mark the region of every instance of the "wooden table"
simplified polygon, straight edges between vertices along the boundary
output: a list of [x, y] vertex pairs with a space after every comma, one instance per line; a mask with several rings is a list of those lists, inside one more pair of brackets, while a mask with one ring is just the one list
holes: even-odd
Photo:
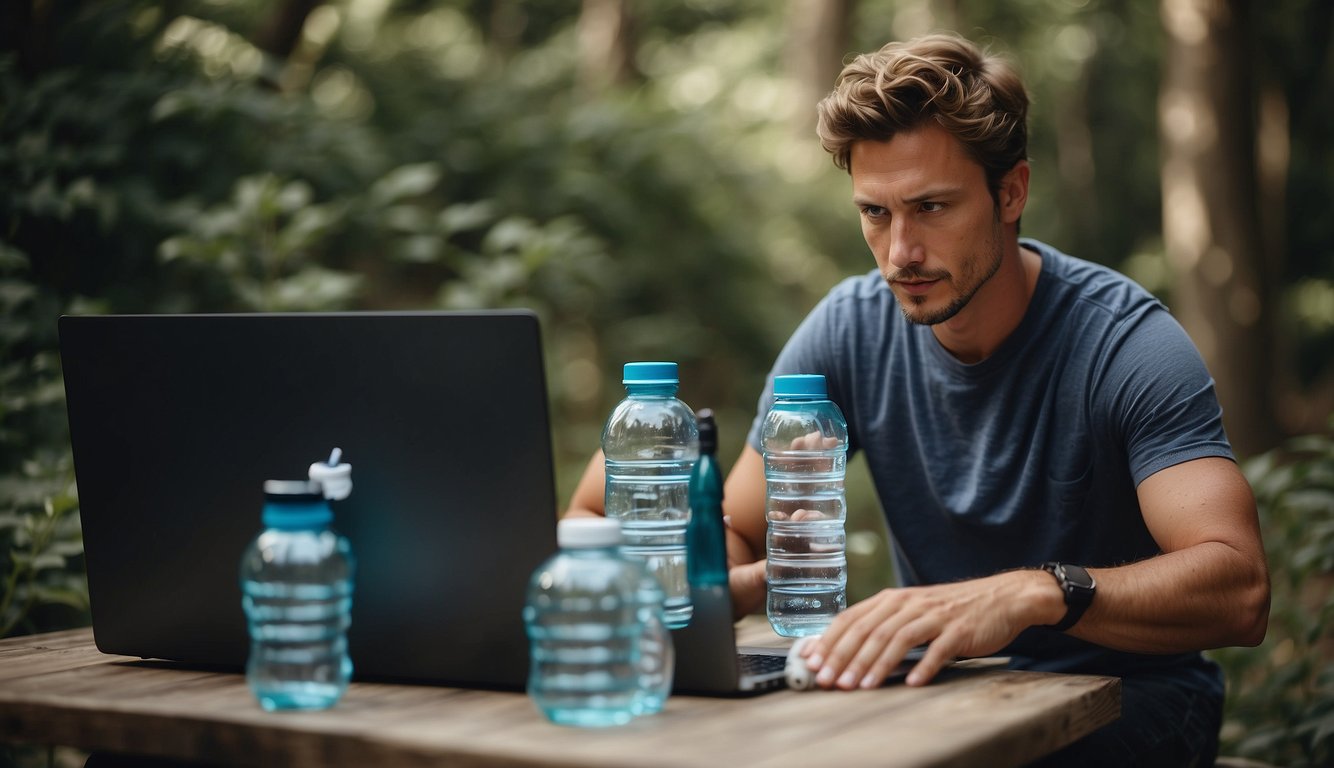
[[[593, 730], [564, 728], [546, 723], [523, 693], [469, 690], [429, 686], [354, 683], [338, 706], [325, 712], [266, 713], [257, 706], [240, 674], [192, 670], [98, 652], [90, 628], [0, 640], [0, 740], [236, 764], [298, 766], [714, 766], [836, 766], [1021, 765], [1120, 717], [1120, 681], [1116, 678], [1013, 671], [967, 661], [924, 689], [893, 685], [867, 692], [779, 692], [737, 699], [672, 696], [664, 712], [618, 728]], [[762, 620], [741, 623], [741, 642], [777, 641]]]

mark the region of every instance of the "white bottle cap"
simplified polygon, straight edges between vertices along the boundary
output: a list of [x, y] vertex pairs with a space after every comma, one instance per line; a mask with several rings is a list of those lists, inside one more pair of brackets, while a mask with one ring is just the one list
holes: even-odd
[[561, 548], [588, 548], [617, 546], [623, 540], [619, 521], [602, 517], [577, 517], [559, 520], [557, 532], [558, 544]]
[[351, 472], [351, 465], [346, 463], [340, 463], [341, 455], [341, 449], [335, 448], [326, 462], [317, 462], [310, 465], [309, 470], [309, 479], [319, 485], [325, 498], [329, 500], [341, 500], [347, 498], [350, 494], [352, 489]]

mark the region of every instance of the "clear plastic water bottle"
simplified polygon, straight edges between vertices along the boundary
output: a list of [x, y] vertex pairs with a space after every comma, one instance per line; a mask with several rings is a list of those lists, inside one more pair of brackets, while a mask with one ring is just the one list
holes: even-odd
[[538, 567], [530, 581], [523, 615], [529, 639], [531, 661], [527, 691], [540, 711], [551, 722], [563, 725], [598, 727], [626, 724], [644, 708], [639, 647], [644, 633], [642, 583], [649, 578], [641, 566], [624, 558], [620, 552], [621, 530], [616, 521], [599, 518], [566, 518], [557, 525], [559, 552]]
[[766, 477], [768, 617], [775, 631], [782, 636], [796, 637], [822, 633], [837, 613], [846, 607], [846, 508], [844, 484], [847, 448], [847, 425], [839, 408], [828, 399], [824, 375], [776, 376], [773, 385], [774, 402], [763, 424], [762, 441]]
[[347, 689], [353, 670], [348, 651], [347, 632], [350, 625], [355, 561], [348, 540], [331, 529], [332, 512], [320, 482], [271, 480], [264, 483], [263, 530], [244, 552], [240, 565], [241, 586], [251, 642], [246, 671], [247, 682], [264, 710], [323, 709], [333, 706]]
[[655, 714], [663, 710], [672, 689], [675, 657], [672, 635], [665, 622], [664, 595], [656, 579], [638, 563], [634, 563], [641, 573], [638, 596], [639, 600], [639, 617], [642, 627], [638, 667], [639, 675], [639, 698], [635, 714], [646, 715]]
[[687, 572], [686, 529], [690, 520], [689, 485], [691, 473], [699, 453], [699, 437], [693, 411], [675, 396], [679, 382], [676, 362], [637, 362], [624, 364], [623, 381], [628, 395], [615, 407], [603, 430], [602, 444], [605, 460], [605, 515], [621, 522], [625, 555], [641, 562], [657, 579], [665, 595], [664, 610], [669, 628], [685, 627], [690, 621], [692, 609]]
[[728, 582], [725, 533], [722, 504], [723, 498], [723, 476], [716, 457], [717, 443], [717, 426], [711, 409], [701, 409], [696, 414], [700, 439], [700, 454], [691, 476], [690, 487], [691, 516], [687, 530], [688, 557], [687, 561], [688, 581], [692, 587], [726, 586]]

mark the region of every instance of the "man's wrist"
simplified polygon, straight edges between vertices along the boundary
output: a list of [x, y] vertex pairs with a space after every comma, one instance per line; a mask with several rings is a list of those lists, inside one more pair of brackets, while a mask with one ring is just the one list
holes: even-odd
[[1047, 573], [1039, 569], [1024, 569], [1012, 572], [1023, 581], [1020, 586], [1021, 604], [1026, 608], [1025, 623], [1029, 626], [1044, 626], [1054, 624], [1062, 620], [1066, 612], [1064, 595], [1059, 586]]
[[1045, 626], [1054, 630], [1064, 632], [1075, 625], [1092, 603], [1096, 590], [1096, 581], [1090, 573], [1081, 566], [1053, 561], [1042, 563], [1041, 570], [1050, 575], [1062, 593], [1066, 610], [1064, 616], [1057, 622]]

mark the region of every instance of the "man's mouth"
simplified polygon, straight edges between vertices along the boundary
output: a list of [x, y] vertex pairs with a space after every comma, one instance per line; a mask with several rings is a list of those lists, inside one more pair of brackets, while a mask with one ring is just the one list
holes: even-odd
[[912, 295], [921, 295], [926, 293], [940, 281], [938, 280], [899, 280], [894, 282], [900, 286], [907, 292]]

